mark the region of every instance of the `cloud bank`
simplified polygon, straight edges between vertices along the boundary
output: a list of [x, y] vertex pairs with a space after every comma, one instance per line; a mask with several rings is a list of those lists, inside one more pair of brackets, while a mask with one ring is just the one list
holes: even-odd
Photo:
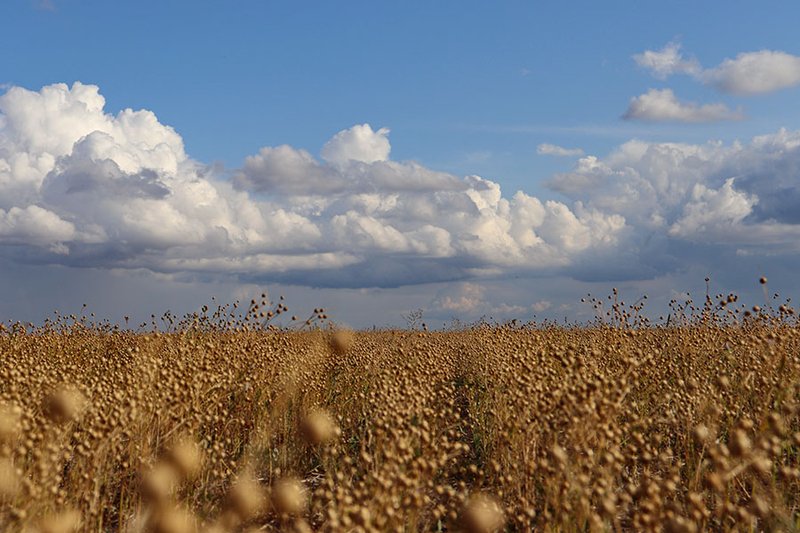
[[616, 242], [625, 225], [621, 218], [553, 201], [543, 202], [520, 191], [507, 199], [495, 182], [476, 176], [459, 177], [431, 170], [416, 163], [390, 161], [389, 131], [361, 124], [335, 134], [323, 147], [321, 161], [306, 151], [288, 146], [266, 147], [250, 157], [232, 179], [214, 174], [211, 168], [187, 156], [179, 133], [160, 123], [152, 112], [126, 109], [113, 116], [104, 110], [105, 102], [96, 86], [75, 83], [72, 87], [60, 84], [33, 91], [13, 87], [0, 98], [0, 240], [3, 254], [20, 261], [104, 268], [148, 269], [152, 272], [236, 276], [252, 280], [284, 281], [315, 286], [389, 286], [465, 278], [506, 268], [545, 269], [570, 264], [577, 256]]
[[[389, 287], [458, 280], [468, 283], [454, 293], [440, 294], [436, 304], [440, 311], [502, 312], [484, 303], [484, 294], [469, 281], [499, 277], [564, 275], [583, 280], [647, 279], [675, 271], [686, 260], [702, 262], [713, 251], [797, 254], [800, 234], [800, 132], [783, 131], [730, 145], [627, 142], [605, 157], [580, 157], [572, 171], [551, 178], [549, 188], [563, 196], [563, 201], [540, 199], [520, 191], [507, 195], [495, 181], [473, 175], [461, 177], [430, 169], [415, 162], [391, 160], [390, 130], [359, 124], [335, 134], [322, 148], [319, 159], [305, 149], [289, 146], [264, 147], [229, 176], [187, 156], [180, 135], [149, 111], [127, 109], [113, 115], [105, 111], [105, 102], [96, 85], [52, 85], [36, 91], [13, 87], [0, 97], [0, 257], [14, 263], [153, 272], [174, 276], [239, 280], [248, 283], [280, 282], [312, 287]], [[550, 300], [538, 302], [538, 310], [548, 309]]]

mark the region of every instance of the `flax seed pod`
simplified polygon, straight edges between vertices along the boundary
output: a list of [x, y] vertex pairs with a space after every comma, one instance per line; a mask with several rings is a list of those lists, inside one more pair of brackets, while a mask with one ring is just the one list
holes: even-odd
[[351, 349], [354, 341], [354, 335], [350, 330], [346, 330], [338, 330], [331, 335], [330, 344], [331, 351], [336, 355], [342, 356]]
[[290, 477], [279, 480], [272, 489], [272, 494], [271, 498], [274, 510], [280, 514], [295, 515], [300, 515], [303, 511], [307, 503], [306, 494], [303, 485], [298, 479]]
[[71, 387], [63, 386], [57, 389], [47, 396], [44, 403], [43, 410], [50, 419], [58, 423], [64, 423], [78, 419], [86, 405], [86, 399], [80, 392]]
[[313, 445], [326, 444], [335, 440], [341, 433], [340, 429], [333, 419], [327, 412], [317, 409], [307, 414], [302, 423], [301, 430], [307, 441]]
[[478, 494], [471, 497], [467, 502], [461, 518], [462, 525], [468, 533], [492, 533], [501, 529], [505, 523], [505, 518], [503, 510], [495, 499], [485, 494]]
[[240, 520], [245, 521], [249, 520], [264, 511], [266, 504], [266, 495], [262, 486], [248, 474], [243, 474], [232, 486], [227, 496], [226, 504], [229, 510], [233, 512]]

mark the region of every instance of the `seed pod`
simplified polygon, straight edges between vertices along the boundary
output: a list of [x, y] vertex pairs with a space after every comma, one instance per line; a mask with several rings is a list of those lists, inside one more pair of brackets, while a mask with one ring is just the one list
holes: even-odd
[[292, 515], [300, 515], [306, 506], [306, 495], [302, 483], [295, 478], [286, 478], [277, 482], [273, 488], [272, 493], [272, 503], [274, 508], [278, 513]]
[[351, 331], [342, 329], [334, 332], [330, 339], [330, 347], [332, 352], [336, 355], [343, 355], [349, 351], [352, 346], [355, 337]]
[[750, 451], [752, 444], [745, 431], [738, 429], [733, 432], [728, 444], [728, 445], [732, 455], [735, 457], [742, 457]]
[[711, 434], [709, 429], [705, 425], [701, 424], [694, 427], [692, 433], [694, 438], [698, 444], [702, 444], [707, 442]]
[[461, 521], [464, 528], [467, 533], [490, 533], [495, 532], [501, 529], [505, 523], [505, 518], [504, 513], [497, 501], [485, 494], [478, 494], [469, 499], [462, 514]]
[[320, 410], [316, 410], [309, 413], [302, 422], [301, 430], [306, 439], [313, 445], [325, 444], [331, 442], [337, 438], [341, 433], [340, 429], [333, 419], [327, 412]]
[[236, 514], [241, 520], [246, 521], [256, 516], [264, 510], [265, 506], [265, 491], [258, 482], [247, 476], [242, 476], [231, 488], [227, 497], [227, 502], [228, 508]]
[[86, 404], [86, 400], [80, 392], [74, 389], [67, 387], [63, 387], [56, 390], [46, 397], [44, 403], [43, 410], [50, 419], [58, 423], [64, 423], [78, 419]]

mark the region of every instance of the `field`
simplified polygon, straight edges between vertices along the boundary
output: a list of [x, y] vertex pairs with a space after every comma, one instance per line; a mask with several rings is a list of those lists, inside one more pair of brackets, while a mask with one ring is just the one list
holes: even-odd
[[304, 330], [292, 331], [255, 327], [265, 314], [254, 301], [244, 318], [196, 316], [183, 322], [167, 318], [170, 327], [160, 331], [131, 331], [66, 317], [34, 330], [19, 325], [5, 329], [0, 340], [0, 530], [56, 532], [83, 531], [469, 531], [603, 531], [796, 530], [800, 500], [800, 334], [791, 309], [728, 314], [724, 305], [671, 326], [624, 326], [625, 319], [583, 327], [479, 325], [456, 331], [408, 331], [338, 332], [322, 327], [323, 312], [318, 309]]

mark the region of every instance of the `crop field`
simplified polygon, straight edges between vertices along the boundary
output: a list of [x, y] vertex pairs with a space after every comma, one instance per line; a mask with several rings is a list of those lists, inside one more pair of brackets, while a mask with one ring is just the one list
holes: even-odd
[[[791, 308], [730, 313], [723, 303], [668, 326], [625, 325], [626, 320], [575, 327], [548, 325], [477, 325], [457, 331], [337, 331], [324, 327], [322, 310], [316, 310], [308, 328], [293, 331], [256, 327], [266, 314], [254, 301], [244, 317], [198, 315], [158, 331], [133, 331], [64, 317], [35, 329], [14, 325], [0, 334], [0, 530], [54, 532], [89, 531], [219, 532], [230, 531], [606, 531], [795, 530], [800, 502], [800, 333]], [[282, 303], [267, 314], [284, 312]]]

